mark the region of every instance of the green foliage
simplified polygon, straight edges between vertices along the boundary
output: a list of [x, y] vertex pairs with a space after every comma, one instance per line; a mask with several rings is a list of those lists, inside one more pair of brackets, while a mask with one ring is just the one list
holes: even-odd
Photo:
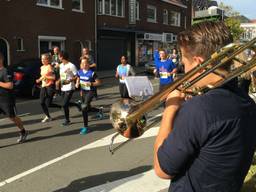
[[225, 23], [229, 28], [231, 32], [231, 34], [232, 34], [235, 41], [238, 40], [239, 40], [239, 39], [241, 35], [244, 31], [243, 28], [240, 27], [240, 21], [237, 19], [233, 17], [230, 17], [225, 19]]

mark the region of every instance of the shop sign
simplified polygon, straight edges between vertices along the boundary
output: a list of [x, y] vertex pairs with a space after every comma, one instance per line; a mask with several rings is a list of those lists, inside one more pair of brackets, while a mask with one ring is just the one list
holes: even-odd
[[149, 33], [145, 33], [144, 36], [144, 40], [149, 40], [158, 41], [162, 41], [162, 34]]
[[136, 0], [129, 0], [129, 24], [136, 24]]
[[173, 33], [163, 33], [162, 37], [163, 37], [162, 41], [168, 43], [172, 43], [174, 38], [174, 37]]

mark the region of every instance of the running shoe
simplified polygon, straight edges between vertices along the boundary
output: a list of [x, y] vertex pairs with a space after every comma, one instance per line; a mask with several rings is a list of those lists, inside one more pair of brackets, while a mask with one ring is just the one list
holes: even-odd
[[21, 143], [25, 142], [28, 134], [28, 131], [24, 131], [26, 132], [20, 133], [20, 136], [18, 140], [17, 139], [17, 143]]
[[52, 118], [47, 116], [45, 116], [45, 118], [40, 122], [44, 123], [47, 122], [52, 121]]
[[82, 111], [82, 106], [81, 108], [82, 102], [83, 101], [79, 100], [75, 102], [76, 105], [75, 106], [77, 107], [78, 111]]
[[83, 135], [87, 134], [88, 133], [92, 131], [87, 127], [84, 127], [80, 129], [80, 134]]
[[96, 117], [98, 120], [102, 120], [104, 118], [103, 107], [101, 107], [100, 106], [99, 111], [96, 115]]
[[63, 125], [61, 126], [66, 126], [70, 125], [71, 122], [68, 120], [67, 120], [61, 124]]

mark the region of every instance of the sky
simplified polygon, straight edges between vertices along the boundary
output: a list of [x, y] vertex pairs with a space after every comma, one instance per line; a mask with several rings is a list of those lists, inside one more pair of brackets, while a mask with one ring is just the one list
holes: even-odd
[[218, 3], [222, 2], [226, 5], [228, 5], [232, 6], [234, 10], [239, 12], [240, 14], [245, 16], [250, 19], [256, 19], [256, 1], [254, 0], [217, 0]]

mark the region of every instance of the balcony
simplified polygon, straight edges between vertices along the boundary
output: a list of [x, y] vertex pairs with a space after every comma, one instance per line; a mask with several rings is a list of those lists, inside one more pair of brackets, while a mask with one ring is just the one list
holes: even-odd
[[218, 16], [222, 15], [223, 17], [224, 13], [224, 10], [221, 9], [216, 7], [212, 8], [211, 7], [206, 10], [195, 11], [195, 18], [201, 18], [214, 16]]

